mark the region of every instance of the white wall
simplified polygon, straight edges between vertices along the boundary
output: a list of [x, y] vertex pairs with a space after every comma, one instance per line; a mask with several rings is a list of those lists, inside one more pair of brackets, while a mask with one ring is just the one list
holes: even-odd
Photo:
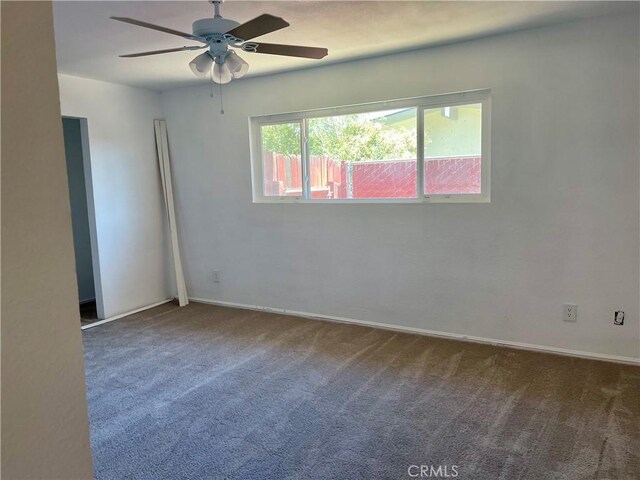
[[63, 131], [70, 205], [71, 209], [72, 224], [75, 258], [75, 263], [79, 302], [85, 302], [95, 299], [94, 277], [93, 273], [90, 232], [85, 178], [80, 120], [68, 118], [63, 118]]
[[[209, 87], [184, 88], [163, 93], [163, 107], [169, 130], [186, 275], [190, 296], [293, 310], [624, 357], [639, 357], [639, 51], [637, 14], [553, 26], [443, 47], [266, 77], [237, 81], [224, 88], [226, 115], [219, 115], [218, 98], [209, 99]], [[492, 204], [464, 205], [354, 205], [252, 204], [247, 116], [475, 89], [492, 88]], [[578, 303], [578, 323], [562, 323], [562, 303]], [[613, 311], [624, 308], [628, 316], [624, 327], [613, 326]], [[212, 269], [222, 271], [222, 284], [212, 284]]]
[[[2, 479], [93, 479], [90, 449], [79, 312], [78, 311], [71, 223], [61, 117], [58, 99], [51, 2], [1, 2], [2, 60], [2, 308], [2, 439]], [[33, 32], [38, 32], [39, 46], [33, 49]]]
[[59, 75], [62, 115], [87, 118], [90, 151], [91, 177], [96, 213], [98, 258], [105, 317], [110, 317], [158, 302], [171, 297], [168, 242], [166, 220], [155, 147], [153, 119], [162, 117], [159, 94], [151, 91], [63, 75]]

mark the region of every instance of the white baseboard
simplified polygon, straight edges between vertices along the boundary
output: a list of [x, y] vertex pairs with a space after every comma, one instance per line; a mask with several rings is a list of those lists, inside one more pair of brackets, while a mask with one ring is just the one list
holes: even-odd
[[635, 365], [640, 365], [640, 358], [602, 354], [547, 346], [482, 337], [430, 330], [426, 329], [388, 324], [320, 314], [254, 305], [190, 297], [190, 301], [214, 305], [261, 311], [334, 322], [353, 324], [388, 330], [457, 340], [469, 342], [487, 344], [524, 350], [534, 351], [582, 358], [606, 361]]
[[86, 325], [82, 325], [80, 329], [84, 330], [108, 323], [122, 318], [145, 310], [150, 309], [163, 304], [168, 303], [174, 300], [173, 298], [165, 300], [156, 303], [139, 308], [134, 310], [101, 320]]

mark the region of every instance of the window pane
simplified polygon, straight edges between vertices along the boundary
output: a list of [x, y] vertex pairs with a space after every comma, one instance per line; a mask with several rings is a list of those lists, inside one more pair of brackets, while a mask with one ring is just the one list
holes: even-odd
[[273, 125], [265, 125], [261, 127], [263, 175], [263, 196], [293, 196], [297, 197], [302, 196], [301, 135], [300, 123], [284, 123]]
[[481, 194], [481, 142], [482, 104], [473, 104], [425, 109], [424, 114], [425, 136], [424, 135], [425, 169], [425, 194]]
[[410, 198], [416, 198], [417, 163], [416, 158], [416, 108], [408, 108], [368, 113], [317, 118], [309, 119], [310, 186], [312, 199]]

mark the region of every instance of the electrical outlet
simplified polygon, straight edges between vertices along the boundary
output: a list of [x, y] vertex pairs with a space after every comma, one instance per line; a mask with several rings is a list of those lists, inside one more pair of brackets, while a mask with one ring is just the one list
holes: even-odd
[[213, 270], [213, 276], [212, 274], [213, 283], [221, 283], [221, 272], [218, 270]]
[[564, 304], [563, 307], [563, 321], [568, 322], [576, 322], [577, 320], [577, 305], [575, 304]]

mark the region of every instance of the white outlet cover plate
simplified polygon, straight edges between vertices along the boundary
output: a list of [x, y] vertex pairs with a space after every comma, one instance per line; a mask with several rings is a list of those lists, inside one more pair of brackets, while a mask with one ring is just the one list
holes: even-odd
[[563, 321], [568, 322], [576, 322], [577, 320], [577, 305], [575, 304], [564, 304], [563, 307]]

